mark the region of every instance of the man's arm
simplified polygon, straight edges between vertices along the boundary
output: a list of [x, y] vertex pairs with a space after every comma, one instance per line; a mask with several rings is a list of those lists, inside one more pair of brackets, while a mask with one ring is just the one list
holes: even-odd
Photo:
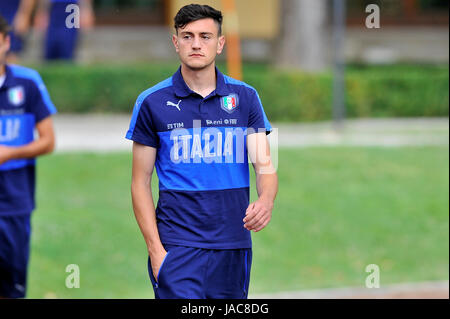
[[93, 27], [95, 23], [95, 16], [92, 3], [92, 0], [81, 0], [80, 3], [80, 20], [81, 28], [85, 30], [91, 30]]
[[29, 29], [31, 17], [33, 11], [36, 4], [36, 0], [21, 0], [20, 3], [19, 7], [13, 22], [15, 33], [23, 35], [27, 33]]
[[13, 146], [4, 146], [0, 145], [0, 165], [7, 161], [15, 159], [32, 158], [49, 153], [51, 153], [54, 149], [55, 141], [55, 137], [53, 127], [53, 122], [50, 116], [36, 124], [36, 128], [38, 132], [39, 138], [26, 145], [17, 147]]
[[134, 142], [133, 147], [132, 183], [131, 188], [133, 207], [135, 216], [147, 246], [149, 255], [151, 260], [151, 264], [154, 277], [157, 278], [159, 268], [167, 252], [165, 250], [161, 242], [156, 222], [156, 213], [152, 195], [151, 184], [151, 180], [156, 157], [156, 149]]
[[49, 13], [48, 13], [50, 6], [50, 0], [37, 0], [36, 11], [34, 18], [34, 27], [42, 32], [47, 29], [49, 21]]
[[244, 219], [244, 228], [257, 232], [265, 228], [271, 219], [274, 202], [278, 189], [278, 178], [270, 156], [270, 147], [265, 133], [255, 133], [247, 136], [247, 145], [249, 156], [255, 170], [256, 178], [256, 183], [258, 195], [258, 200], [250, 204], [246, 212], [246, 216]]

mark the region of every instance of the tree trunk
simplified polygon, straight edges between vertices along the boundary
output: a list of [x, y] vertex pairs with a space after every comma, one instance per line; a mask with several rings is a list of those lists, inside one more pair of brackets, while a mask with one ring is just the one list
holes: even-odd
[[318, 72], [322, 71], [328, 66], [327, 59], [327, 52], [328, 48], [327, 43], [326, 25], [327, 13], [327, 0], [282, 0], [281, 25], [281, 32], [279, 40], [277, 44], [275, 59], [275, 64], [281, 68], [297, 69], [310, 72]]

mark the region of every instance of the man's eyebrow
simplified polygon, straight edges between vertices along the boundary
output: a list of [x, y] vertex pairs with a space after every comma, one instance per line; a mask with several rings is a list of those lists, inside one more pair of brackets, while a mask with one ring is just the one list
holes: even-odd
[[[183, 34], [187, 34], [191, 35], [195, 33], [194, 32], [188, 31], [183, 31], [179, 33]], [[215, 33], [209, 32], [200, 32], [201, 35], [211, 35]]]

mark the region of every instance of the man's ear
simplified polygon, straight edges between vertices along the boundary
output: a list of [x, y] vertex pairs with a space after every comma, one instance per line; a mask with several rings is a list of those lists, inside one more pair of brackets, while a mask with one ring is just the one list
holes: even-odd
[[221, 54], [223, 50], [224, 46], [226, 42], [225, 36], [223, 35], [219, 37], [218, 45], [217, 50], [217, 54]]
[[179, 52], [178, 39], [177, 35], [173, 34], [175, 35], [172, 35], [172, 41], [177, 53]]
[[7, 35], [6, 38], [6, 44], [8, 48], [8, 52], [9, 51], [11, 44], [11, 39], [10, 35]]
[[10, 37], [11, 36], [7, 35], [0, 34], [4, 39], [4, 47], [6, 52], [8, 52], [10, 49]]

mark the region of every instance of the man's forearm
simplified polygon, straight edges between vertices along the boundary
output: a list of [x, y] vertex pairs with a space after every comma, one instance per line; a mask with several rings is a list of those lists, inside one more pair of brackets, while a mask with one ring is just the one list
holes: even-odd
[[54, 148], [55, 141], [52, 118], [48, 117], [39, 122], [36, 126], [38, 133], [39, 137], [35, 140], [27, 145], [19, 146], [2, 146], [2, 151], [0, 155], [0, 162], [16, 159], [34, 158], [38, 156], [46, 154], [52, 152]]
[[81, 5], [82, 9], [92, 10], [92, 1], [90, 0], [81, 0], [80, 3], [80, 7]]
[[32, 12], [34, 9], [36, 2], [36, 0], [22, 0], [18, 9], [18, 14], [22, 14], [26, 16], [28, 18], [31, 16]]
[[150, 185], [145, 183], [132, 182], [132, 198], [135, 217], [145, 241], [150, 255], [155, 254], [164, 249], [160, 239], [156, 221], [156, 214], [151, 192]]
[[257, 190], [259, 198], [261, 198], [274, 202], [278, 191], [278, 178], [276, 173], [272, 173], [274, 174], [256, 174], [256, 182]]
[[54, 141], [49, 138], [41, 138], [28, 144], [24, 146], [14, 147], [9, 147], [10, 152], [8, 158], [10, 160], [14, 159], [33, 158], [37, 157], [41, 155], [47, 154], [52, 152], [54, 148]]

